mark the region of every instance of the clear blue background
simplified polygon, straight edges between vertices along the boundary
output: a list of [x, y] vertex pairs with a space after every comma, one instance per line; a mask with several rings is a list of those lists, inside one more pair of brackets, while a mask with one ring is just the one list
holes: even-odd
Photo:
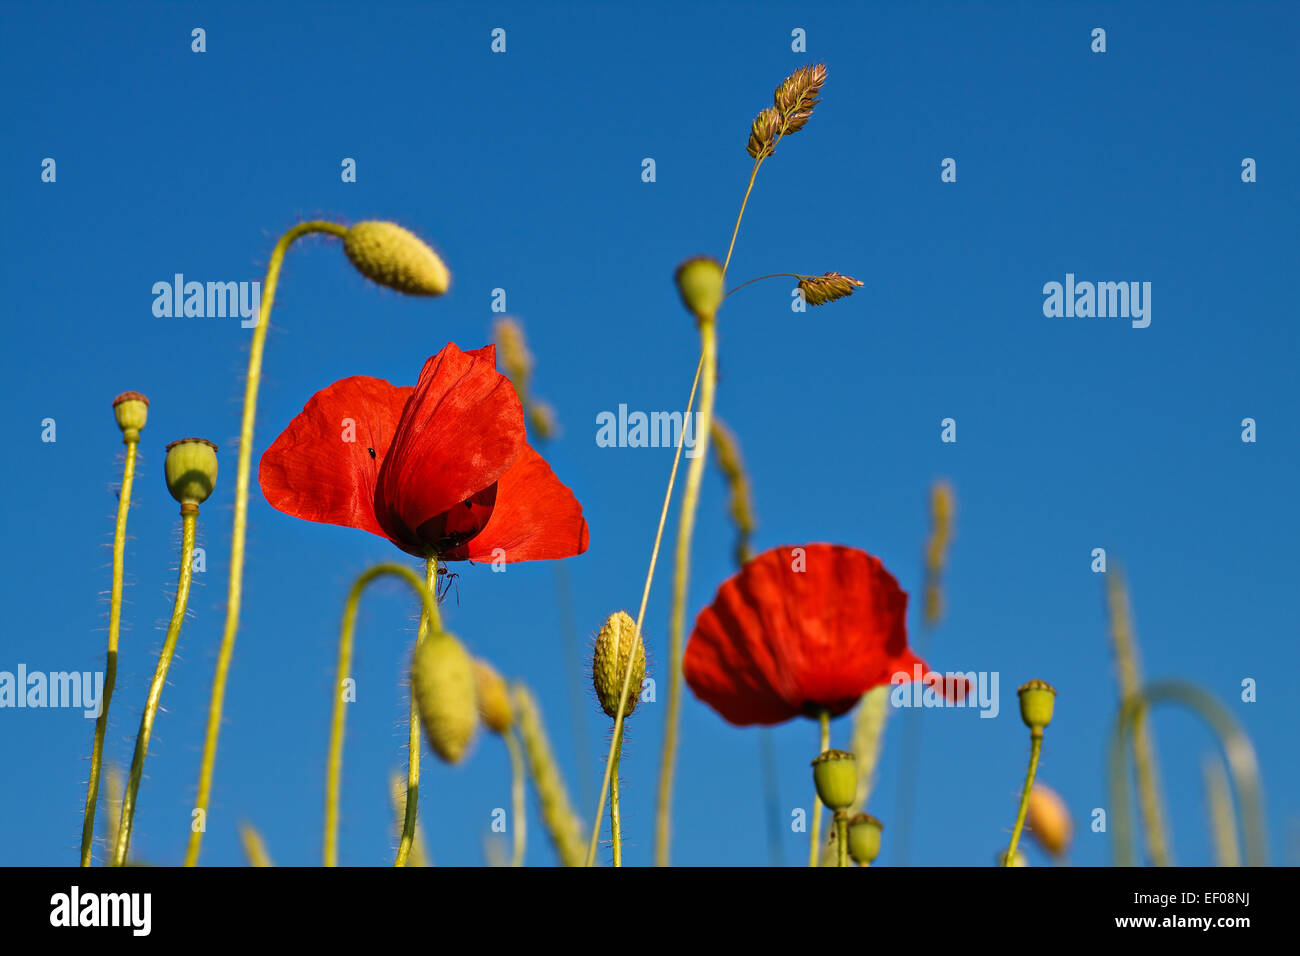
[[[582, 768], [603, 760], [610, 729], [585, 684], [591, 635], [610, 611], [637, 605], [672, 452], [596, 447], [594, 418], [602, 410], [683, 408], [699, 345], [670, 278], [689, 254], [723, 255], [751, 162], [744, 149], [750, 121], [788, 72], [824, 60], [830, 77], [812, 122], [763, 167], [734, 253], [732, 283], [770, 272], [846, 271], [867, 282], [849, 301], [793, 315], [786, 279], [757, 285], [729, 300], [721, 321], [719, 412], [740, 436], [756, 494], [760, 548], [830, 539], [877, 553], [916, 597], [931, 481], [950, 477], [960, 501], [943, 624], [926, 653], [935, 668], [1000, 672], [1001, 717], [954, 709], [924, 712], [911, 863], [989, 866], [1007, 838], [1029, 746], [1014, 697], [1024, 679], [1048, 678], [1060, 692], [1039, 778], [1064, 794], [1076, 819], [1075, 864], [1109, 863], [1112, 838], [1088, 830], [1091, 808], [1107, 806], [1103, 761], [1117, 693], [1095, 546], [1127, 569], [1147, 677], [1188, 677], [1223, 699], [1256, 741], [1266, 783], [1270, 861], [1294, 863], [1300, 788], [1296, 751], [1296, 436], [1297, 8], [1290, 4], [709, 4], [655, 5], [78, 4], [4, 4], [0, 64], [5, 90], [3, 407], [7, 414], [0, 670], [102, 669], [120, 445], [109, 402], [127, 388], [152, 400], [130, 519], [125, 624], [107, 756], [126, 766], [174, 591], [180, 519], [162, 481], [163, 445], [194, 434], [219, 442], [223, 475], [200, 520], [207, 557], [158, 719], [136, 822], [135, 855], [163, 865], [182, 861], [223, 612], [240, 409], [250, 333], [235, 319], [155, 319], [151, 286], [179, 272], [196, 281], [260, 280], [276, 237], [298, 220], [392, 218], [430, 238], [454, 271], [452, 292], [439, 300], [409, 299], [362, 280], [332, 240], [314, 237], [290, 250], [273, 316], [255, 441], [259, 456], [315, 390], [356, 373], [408, 384], [447, 341], [478, 348], [491, 338], [491, 289], [503, 287], [537, 358], [536, 391], [556, 406], [565, 434], [546, 454], [586, 508], [591, 551], [568, 563], [581, 650], [566, 655], [552, 566], [463, 567], [446, 618], [472, 649], [536, 689], [574, 797], [589, 821], [597, 795]], [[339, 616], [349, 581], [371, 563], [406, 557], [367, 533], [297, 521], [271, 509], [253, 487], [243, 621], [233, 663], [203, 863], [242, 865], [237, 822], [256, 824], [279, 864], [319, 862], [325, 754]], [[385, 865], [395, 844], [387, 777], [405, 764], [406, 673], [416, 617], [410, 593], [389, 583], [370, 593], [361, 612], [343, 791], [342, 862]], [[93, 724], [74, 711], [0, 710], [0, 864], [75, 863]], [[735, 729], [687, 694], [674, 819], [675, 863], [760, 865], [770, 861], [755, 729]], [[505, 747], [485, 736], [460, 769], [425, 756], [421, 816], [437, 863], [480, 864], [493, 808], [510, 806]], [[1201, 765], [1214, 741], [1191, 716], [1161, 711], [1154, 723], [1178, 863], [1211, 862]], [[650, 862], [665, 681], [633, 719], [623, 765], [626, 861]], [[1153, 323], [1043, 317], [1041, 286], [1070, 272], [1082, 279], [1151, 281]], [[723, 485], [710, 467], [702, 499], [690, 594], [691, 620], [733, 568]], [[803, 719], [775, 730], [781, 820], [810, 802], [816, 727]], [[887, 823], [884, 862], [895, 862], [902, 720], [892, 720], [872, 811]], [[654, 672], [664, 675], [671, 558], [664, 557], [646, 621]], [[555, 862], [533, 803], [528, 863]], [[586, 734], [576, 747], [568, 688], [580, 680]], [[783, 825], [782, 859], [801, 862], [807, 838]], [[940, 443], [940, 419], [958, 420], [958, 443]], [[490, 53], [490, 30], [507, 29], [508, 53]], [[940, 183], [942, 158], [958, 159], [958, 182]], [[1241, 183], [1241, 158], [1257, 159], [1259, 182]], [[207, 53], [190, 52], [192, 27], [207, 29]], [[40, 182], [42, 158], [57, 159], [57, 184]], [[358, 182], [340, 182], [342, 158], [358, 160]], [[1258, 703], [1239, 701], [1242, 679], [1258, 681]], [[1089, 51], [1095, 26], [1107, 29], [1107, 53]], [[790, 52], [793, 28], [807, 30], [807, 54]], [[1246, 416], [1258, 421], [1258, 443], [1239, 440]], [[43, 418], [57, 420], [57, 443], [40, 441]], [[641, 182], [642, 158], [656, 159], [657, 182]]]

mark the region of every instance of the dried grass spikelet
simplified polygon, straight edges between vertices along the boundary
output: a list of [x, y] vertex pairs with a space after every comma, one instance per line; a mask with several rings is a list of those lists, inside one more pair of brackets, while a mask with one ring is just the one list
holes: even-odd
[[774, 93], [774, 102], [783, 122], [782, 136], [792, 134], [803, 128], [819, 101], [819, 96], [825, 81], [827, 73], [825, 63], [800, 68], [784, 80]]
[[241, 823], [239, 829], [242, 844], [250, 866], [260, 868], [274, 866], [264, 841], [258, 830], [248, 823]]
[[756, 525], [752, 504], [751, 488], [738, 443], [734, 435], [716, 415], [711, 424], [711, 435], [718, 465], [724, 476], [729, 491], [728, 512], [736, 528], [735, 558], [737, 565], [743, 567], [752, 557], [751, 541]]
[[536, 700], [526, 686], [516, 682], [510, 686], [511, 700], [524, 750], [527, 767], [537, 793], [545, 826], [563, 866], [582, 867], [586, 859], [586, 847], [583, 839], [581, 822], [574, 812], [558, 767], [554, 759]]
[[506, 683], [499, 673], [488, 662], [477, 658], [474, 663], [476, 681], [478, 712], [484, 723], [491, 731], [499, 735], [504, 735], [510, 730], [513, 720]]
[[1072, 836], [1072, 825], [1068, 809], [1063, 799], [1053, 789], [1035, 782], [1030, 794], [1027, 818], [1029, 834], [1052, 856], [1062, 856], [1069, 847]]
[[854, 289], [865, 285], [862, 281], [834, 272], [827, 272], [820, 276], [805, 276], [799, 280], [798, 287], [803, 293], [806, 302], [811, 306], [819, 306], [853, 294]]
[[956, 509], [955, 496], [951, 485], [944, 481], [938, 481], [932, 486], [930, 502], [931, 506], [931, 535], [927, 542], [925, 556], [925, 583], [924, 616], [927, 625], [933, 627], [941, 620], [943, 607], [941, 577], [947, 558], [947, 553], [952, 537], [953, 521]]
[[534, 433], [541, 439], [552, 439], [558, 432], [558, 425], [554, 409], [548, 404], [531, 395], [531, 380], [534, 367], [534, 357], [528, 349], [522, 325], [512, 318], [506, 317], [497, 321], [493, 327], [493, 337], [500, 351], [501, 361], [507, 376], [512, 383]]
[[593, 656], [593, 683], [602, 708], [607, 715], [616, 718], [626, 673], [631, 661], [631, 676], [624, 705], [624, 717], [630, 716], [636, 707], [645, 673], [645, 646], [637, 633], [636, 623], [628, 613], [621, 610], [610, 615], [598, 633]]
[[460, 642], [454, 636], [444, 633], [431, 636], [416, 648], [412, 668], [412, 686], [422, 725], [431, 748], [440, 759], [451, 764], [458, 763], [464, 756], [477, 728], [478, 720], [475, 673], [473, 660]]
[[383, 221], [364, 221], [349, 228], [344, 238], [344, 252], [359, 271], [371, 280], [404, 293], [413, 295], [436, 296], [447, 292], [450, 282], [450, 272], [430, 246], [413, 233], [394, 223]]
[[781, 133], [782, 117], [776, 109], [769, 107], [760, 112], [753, 121], [747, 147], [748, 154], [755, 159], [764, 158], [773, 154], [776, 142]]

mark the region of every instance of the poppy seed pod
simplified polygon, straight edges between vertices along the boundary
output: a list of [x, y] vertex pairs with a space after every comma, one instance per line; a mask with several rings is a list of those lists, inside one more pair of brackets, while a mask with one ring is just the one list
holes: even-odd
[[344, 237], [344, 251], [357, 269], [369, 279], [404, 293], [414, 295], [436, 296], [444, 293], [449, 289], [450, 277], [448, 269], [431, 247], [413, 233], [394, 223], [381, 221], [365, 221], [352, 226]]
[[506, 683], [499, 673], [487, 662], [476, 658], [474, 665], [476, 684], [478, 713], [485, 725], [493, 732], [499, 735], [505, 735], [511, 729], [513, 718]]
[[412, 686], [421, 722], [432, 751], [445, 762], [455, 764], [463, 758], [477, 728], [478, 718], [474, 662], [461, 643], [453, 636], [446, 633], [434, 635], [416, 648], [412, 668]]
[[815, 785], [819, 797], [828, 808], [835, 811], [846, 810], [852, 805], [856, 797], [857, 787], [857, 768], [855, 755], [841, 750], [831, 749], [823, 752], [812, 763]]
[[879, 820], [868, 814], [858, 813], [850, 819], [848, 829], [848, 852], [856, 863], [868, 865], [876, 859], [880, 850], [883, 825]]
[[149, 401], [143, 394], [131, 390], [120, 394], [113, 401], [115, 419], [124, 436], [126, 442], [138, 440], [140, 430], [144, 428], [147, 420]]
[[714, 318], [724, 296], [724, 273], [721, 264], [709, 257], [698, 257], [687, 260], [677, 269], [675, 277], [683, 302], [699, 321]]
[[1062, 798], [1052, 789], [1036, 783], [1031, 790], [1027, 815], [1029, 832], [1046, 851], [1054, 856], [1062, 856], [1068, 848], [1072, 837], [1072, 825], [1068, 809]]
[[1034, 735], [1041, 735], [1042, 731], [1051, 721], [1053, 715], [1056, 692], [1051, 685], [1041, 680], [1032, 680], [1020, 687], [1018, 693], [1022, 720]]
[[604, 713], [612, 718], [617, 716], [620, 697], [630, 658], [635, 654], [625, 707], [624, 717], [629, 716], [635, 710], [645, 672], [645, 647], [637, 634], [635, 621], [623, 610], [611, 615], [601, 628], [596, 640], [593, 658], [593, 683]]
[[214, 488], [218, 470], [217, 457], [217, 446], [212, 442], [199, 438], [186, 438], [169, 443], [166, 447], [165, 476], [169, 492], [179, 503], [199, 505], [206, 501]]

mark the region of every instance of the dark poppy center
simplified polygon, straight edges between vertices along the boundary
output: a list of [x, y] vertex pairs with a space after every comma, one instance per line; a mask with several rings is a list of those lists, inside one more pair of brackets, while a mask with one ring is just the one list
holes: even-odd
[[493, 483], [490, 487], [423, 523], [415, 533], [420, 542], [436, 554], [447, 553], [467, 543], [485, 528], [493, 512], [497, 495], [497, 484]]

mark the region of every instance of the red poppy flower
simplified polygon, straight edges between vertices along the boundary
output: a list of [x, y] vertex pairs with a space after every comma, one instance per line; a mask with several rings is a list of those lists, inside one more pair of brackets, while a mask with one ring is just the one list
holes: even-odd
[[344, 379], [315, 394], [260, 459], [259, 482], [269, 503], [280, 511], [308, 520], [359, 528], [387, 538], [409, 554], [445, 560], [501, 560], [512, 562], [570, 557], [588, 549], [589, 534], [580, 504], [525, 439], [523, 409], [509, 380], [496, 371], [495, 346], [464, 353], [451, 343], [426, 362], [416, 386], [399, 387], [377, 378], [358, 376]]
[[798, 549], [783, 547], [762, 553], [720, 587], [712, 603], [699, 614], [684, 655], [683, 673], [694, 693], [733, 725], [776, 724], [800, 715], [816, 717], [823, 709], [835, 717], [850, 710], [867, 690], [887, 683], [900, 672], [910, 682], [917, 664], [924, 675], [928, 668], [908, 649], [905, 618], [907, 595], [878, 559], [858, 549], [826, 544], [811, 544]]

